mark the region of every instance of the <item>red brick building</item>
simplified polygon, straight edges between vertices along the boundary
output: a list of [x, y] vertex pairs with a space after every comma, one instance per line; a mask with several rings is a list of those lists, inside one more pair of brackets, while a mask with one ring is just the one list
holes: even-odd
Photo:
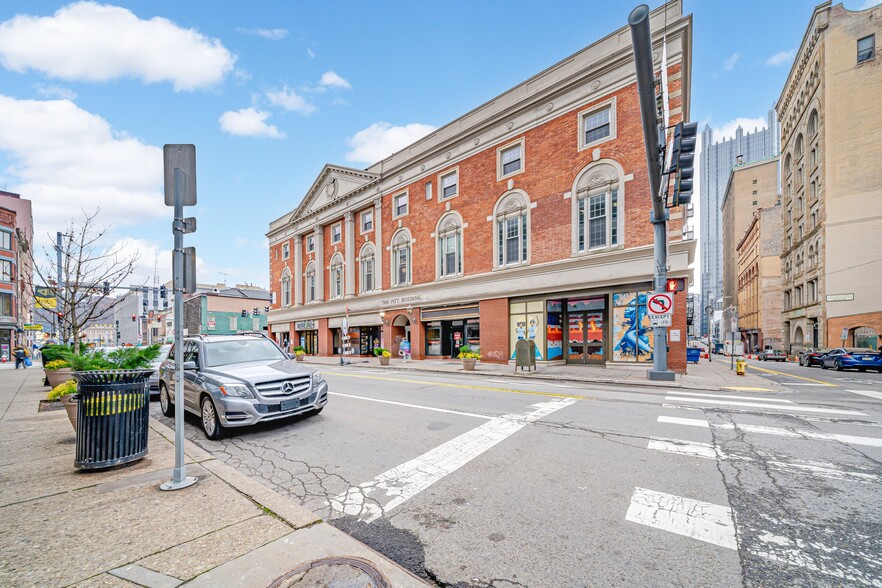
[[[624, 27], [364, 171], [327, 164], [296, 209], [269, 224], [271, 290], [275, 294], [268, 327], [279, 343], [303, 344], [309, 353], [336, 355], [344, 349], [341, 327], [348, 312], [350, 352], [368, 355], [376, 345], [388, 348], [397, 356], [401, 339], [410, 340], [413, 358], [455, 357], [461, 345], [479, 346], [484, 361], [509, 362], [518, 339], [533, 339], [539, 361], [578, 363], [651, 363], [654, 341], [645, 311], [645, 296], [652, 289], [653, 259], [650, 193], [629, 28]], [[671, 123], [688, 118], [691, 65], [691, 15], [683, 16], [681, 2], [671, 2], [650, 15], [659, 67], [665, 20]], [[682, 209], [670, 211], [669, 275], [690, 278], [696, 243], [682, 240]], [[685, 293], [676, 296], [670, 368], [685, 371]]]

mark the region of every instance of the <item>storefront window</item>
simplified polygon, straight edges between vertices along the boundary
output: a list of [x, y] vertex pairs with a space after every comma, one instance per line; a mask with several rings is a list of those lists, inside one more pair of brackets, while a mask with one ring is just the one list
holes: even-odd
[[442, 354], [441, 335], [441, 325], [440, 321], [427, 323], [426, 334], [426, 356], [439, 356]]
[[515, 359], [515, 352], [517, 341], [525, 339], [533, 340], [536, 346], [535, 356], [537, 360], [544, 360], [545, 338], [545, 301], [539, 301], [520, 303], [511, 303], [510, 308], [510, 323], [511, 359]]
[[546, 337], [547, 351], [546, 356], [549, 361], [563, 359], [563, 340], [562, 317], [562, 305], [561, 301], [547, 301], [547, 320]]
[[651, 292], [627, 292], [613, 294], [613, 361], [622, 362], [648, 362], [652, 361], [654, 342], [654, 334], [649, 325], [649, 319], [646, 312], [646, 301]]

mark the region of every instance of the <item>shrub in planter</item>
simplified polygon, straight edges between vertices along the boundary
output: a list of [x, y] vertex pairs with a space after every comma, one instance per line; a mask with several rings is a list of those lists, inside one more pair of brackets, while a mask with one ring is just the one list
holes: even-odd
[[50, 386], [54, 388], [70, 379], [71, 367], [70, 363], [63, 359], [56, 359], [46, 363], [44, 367], [45, 374]]
[[302, 346], [298, 345], [293, 348], [293, 351], [295, 355], [295, 359], [298, 361], [303, 361], [305, 354], [305, 350]]
[[458, 358], [462, 359], [464, 369], [470, 371], [474, 371], [476, 362], [481, 359], [480, 353], [471, 349], [468, 345], [460, 347]]
[[69, 379], [55, 387], [47, 394], [47, 399], [52, 400], [58, 400], [64, 396], [75, 394], [77, 389], [75, 380]]
[[375, 347], [373, 352], [375, 356], [379, 358], [380, 365], [388, 365], [391, 357], [391, 352], [387, 349], [380, 347]]

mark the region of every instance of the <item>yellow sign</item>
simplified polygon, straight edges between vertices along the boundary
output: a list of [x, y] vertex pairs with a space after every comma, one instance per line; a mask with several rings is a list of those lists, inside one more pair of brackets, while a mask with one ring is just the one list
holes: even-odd
[[41, 324], [24, 324], [22, 328], [26, 331], [42, 331], [43, 329], [43, 325]]
[[34, 291], [37, 307], [47, 309], [53, 310], [57, 308], [57, 303], [55, 295], [55, 291], [53, 288], [45, 287], [35, 287]]

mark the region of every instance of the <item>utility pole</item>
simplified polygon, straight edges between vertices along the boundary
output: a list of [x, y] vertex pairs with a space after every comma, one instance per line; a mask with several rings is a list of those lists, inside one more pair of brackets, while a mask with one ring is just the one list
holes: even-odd
[[56, 295], [56, 312], [54, 313], [53, 322], [55, 326], [55, 336], [59, 344], [62, 344], [61, 337], [62, 325], [57, 312], [63, 312], [63, 306], [61, 302], [60, 294], [62, 287], [62, 234], [60, 231], [56, 233], [56, 270], [57, 274]]

